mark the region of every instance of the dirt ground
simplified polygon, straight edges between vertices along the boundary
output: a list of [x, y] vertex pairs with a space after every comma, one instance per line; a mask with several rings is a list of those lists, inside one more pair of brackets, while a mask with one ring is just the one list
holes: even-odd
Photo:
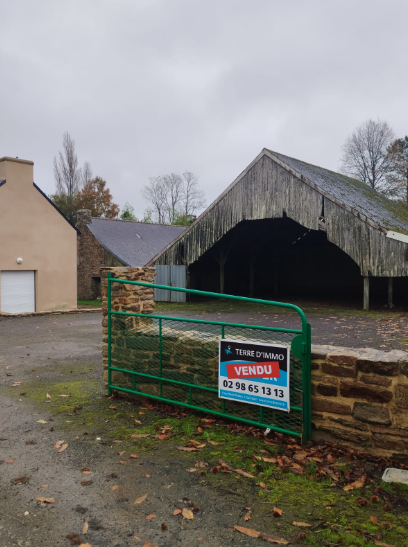
[[[232, 531], [251, 492], [221, 491], [206, 488], [195, 474], [185, 472], [185, 468], [193, 466], [197, 457], [175, 451], [174, 447], [161, 442], [159, 451], [138, 454], [139, 458], [130, 458], [130, 450], [140, 450], [125, 441], [116, 442], [106, 435], [105, 415], [98, 423], [84, 423], [80, 410], [61, 413], [53, 407], [69, 399], [58, 396], [72, 393], [75, 384], [81, 384], [90, 398], [105, 400], [101, 379], [101, 315], [86, 314], [0, 319], [0, 402], [2, 418], [0, 428], [0, 543], [1, 547], [22, 546], [67, 546], [71, 544], [66, 534], [77, 534], [93, 546], [121, 547], [150, 544], [171, 547], [247, 545], [248, 538]], [[176, 508], [190, 508], [200, 508], [192, 521], [172, 514]], [[54, 446], [61, 439], [70, 446], [59, 454]], [[55, 503], [46, 504], [36, 501], [37, 497], [55, 498]], [[26, 476], [28, 483], [14, 484], [13, 479]], [[146, 500], [135, 506], [134, 501], [147, 493]], [[85, 519], [89, 524], [88, 534], [82, 534]], [[91, 474], [81, 474], [84, 467], [91, 469]], [[83, 480], [92, 480], [91, 485], [80, 485]], [[150, 520], [145, 518], [151, 514], [157, 515]], [[22, 382], [18, 386], [10, 387], [14, 382]], [[163, 532], [162, 523], [168, 528]], [[48, 392], [52, 400], [45, 398]]]
[[[0, 318], [0, 547], [90, 545], [94, 547], [192, 547], [255, 546], [269, 542], [272, 536], [281, 544], [335, 545], [340, 541], [345, 545], [408, 545], [406, 532], [408, 523], [407, 491], [385, 491], [380, 503], [357, 506], [360, 494], [370, 498], [386, 463], [367, 463], [368, 468], [355, 470], [329, 449], [311, 448], [301, 458], [294, 440], [286, 446], [282, 469], [271, 465], [267, 456], [281, 454], [284, 447], [265, 441], [261, 433], [252, 436], [231, 430], [228, 425], [201, 417], [167, 414], [144, 402], [135, 405], [119, 399], [108, 400], [103, 393], [101, 355], [101, 314]], [[342, 467], [322, 471], [320, 483], [309, 479], [317, 473], [311, 453], [326, 466], [331, 462]], [[365, 492], [344, 492], [343, 486], [361, 477], [373, 477], [363, 480]], [[234, 529], [236, 525], [270, 534], [264, 537], [250, 537]], [[306, 522], [312, 532], [306, 535], [298, 525]], [[275, 506], [284, 510], [282, 515], [273, 516]], [[218, 464], [223, 458], [235, 471]], [[293, 464], [294, 452], [300, 463]], [[369, 519], [375, 514], [378, 524]], [[36, 498], [47, 498], [51, 503]]]
[[[395, 310], [378, 310], [365, 312], [359, 309], [346, 308], [336, 304], [332, 305], [300, 301], [294, 303], [303, 309], [311, 326], [313, 344], [331, 345], [360, 348], [366, 347], [379, 348], [385, 351], [393, 349], [408, 350], [408, 313]], [[267, 326], [289, 328], [300, 328], [299, 316], [295, 313], [286, 309], [263, 305], [245, 304], [224, 300], [214, 301], [197, 302], [190, 304], [174, 304], [160, 303], [156, 304], [156, 311], [161, 314], [171, 316]]]

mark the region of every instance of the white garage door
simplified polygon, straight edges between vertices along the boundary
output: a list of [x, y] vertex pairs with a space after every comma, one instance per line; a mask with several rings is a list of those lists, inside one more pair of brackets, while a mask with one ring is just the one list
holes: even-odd
[[35, 312], [35, 292], [34, 271], [2, 271], [0, 281], [1, 288], [0, 303], [1, 311], [8, 313], [16, 313]]

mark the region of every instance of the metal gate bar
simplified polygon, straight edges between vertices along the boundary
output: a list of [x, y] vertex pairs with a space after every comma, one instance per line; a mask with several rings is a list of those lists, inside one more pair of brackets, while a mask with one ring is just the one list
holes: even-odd
[[[127, 392], [235, 420], [299, 437], [304, 442], [311, 437], [311, 377], [310, 364], [311, 342], [310, 327], [302, 310], [295, 305], [263, 300], [125, 280], [113, 278], [108, 273], [108, 392], [110, 396], [113, 390]], [[260, 341], [267, 343], [279, 341], [291, 345], [291, 413], [286, 413], [255, 405], [218, 398], [218, 385], [213, 378], [206, 377], [205, 373], [214, 373], [214, 369], [206, 371], [194, 363], [205, 360], [202, 356], [205, 345], [213, 348], [216, 341], [225, 337], [240, 340]], [[302, 329], [291, 329], [195, 319], [115, 311], [111, 309], [111, 283], [132, 284], [150, 288], [183, 292], [208, 297], [221, 298], [276, 306], [291, 309], [299, 315]], [[175, 344], [179, 347], [181, 359], [190, 359], [191, 369], [198, 370], [202, 377], [201, 384], [183, 380], [184, 374], [188, 380], [191, 373], [187, 366], [186, 372], [174, 369], [175, 364], [170, 362], [168, 352], [174, 350]], [[190, 343], [197, 344], [196, 349], [189, 347]], [[177, 390], [177, 397], [171, 396], [173, 390]], [[205, 392], [211, 398], [205, 401]], [[193, 354], [183, 353], [183, 348]], [[131, 385], [125, 385], [128, 377]], [[170, 394], [163, 396], [163, 391]]]

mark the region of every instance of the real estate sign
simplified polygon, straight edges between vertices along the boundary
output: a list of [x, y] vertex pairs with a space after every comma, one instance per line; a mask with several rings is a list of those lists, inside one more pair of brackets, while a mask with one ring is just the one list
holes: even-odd
[[221, 339], [219, 351], [219, 397], [272, 408], [288, 412], [290, 411], [290, 391], [289, 387], [290, 367], [290, 348], [283, 345], [273, 345], [261, 343]]

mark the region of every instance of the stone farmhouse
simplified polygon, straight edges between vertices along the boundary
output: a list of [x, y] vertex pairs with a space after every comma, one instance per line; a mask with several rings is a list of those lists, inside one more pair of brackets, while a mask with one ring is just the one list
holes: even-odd
[[177, 237], [185, 231], [186, 227], [182, 226], [175, 226], [111, 219], [92, 218], [90, 210], [82, 210], [77, 212], [78, 244], [78, 266], [77, 270], [78, 282], [78, 300], [93, 300], [101, 296], [101, 287], [100, 268], [105, 267], [145, 266], [149, 261]]

